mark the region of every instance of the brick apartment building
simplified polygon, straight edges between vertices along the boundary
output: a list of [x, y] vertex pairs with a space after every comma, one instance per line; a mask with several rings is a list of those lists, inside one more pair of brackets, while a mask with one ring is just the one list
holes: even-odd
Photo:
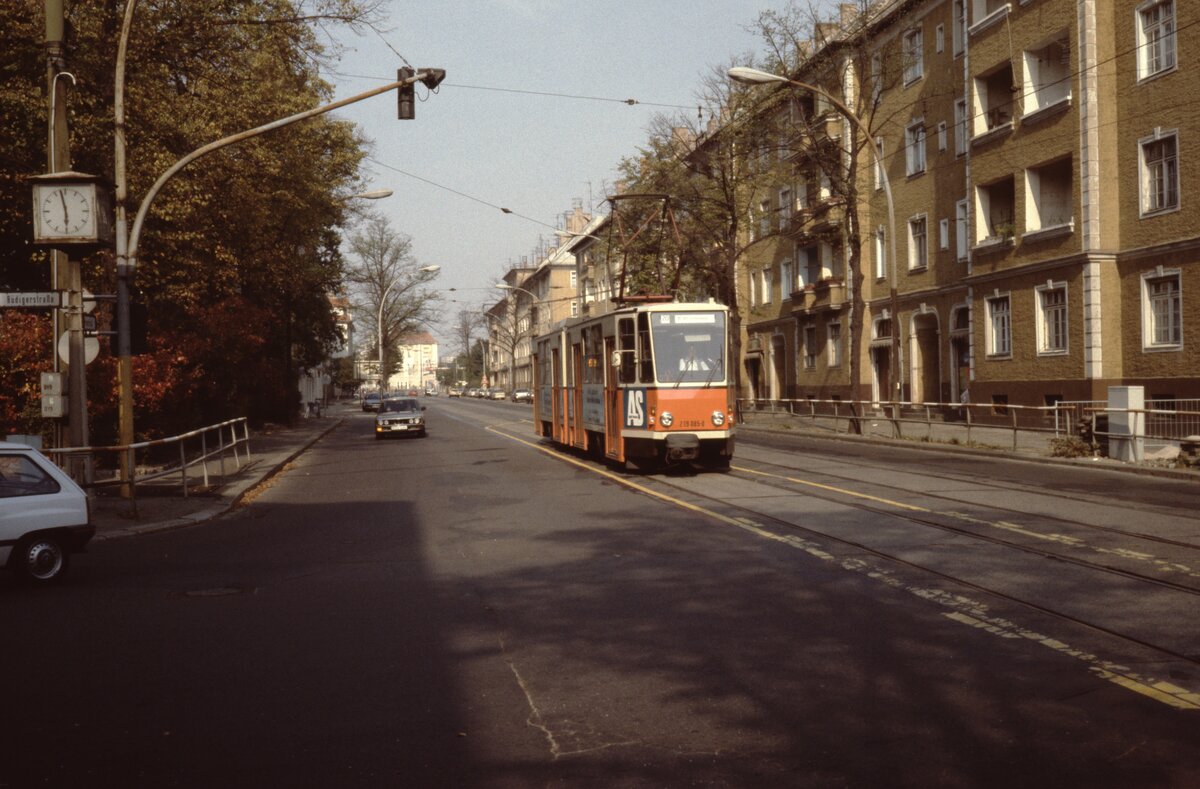
[[[1109, 385], [1144, 385], [1150, 398], [1200, 398], [1200, 265], [1200, 201], [1188, 199], [1192, 173], [1200, 174], [1200, 99], [1193, 87], [1200, 65], [1187, 59], [1200, 43], [1200, 8], [1170, 0], [886, 0], [860, 16], [857, 5], [844, 4], [837, 24], [818, 26], [811, 56], [792, 78], [841, 99], [871, 131], [871, 141], [823, 96], [788, 84], [756, 88], [777, 98], [764, 102], [763, 121], [799, 129], [776, 159], [777, 182], [759, 195], [754, 232], [764, 239], [743, 257], [739, 286], [746, 322], [743, 369], [750, 394], [762, 398], [860, 399], [1041, 405], [1061, 400], [1104, 399]], [[812, 146], [830, 144], [843, 173], [813, 166]], [[849, 233], [856, 226], [861, 244], [855, 271]], [[850, 140], [862, 147], [852, 158]], [[873, 164], [878, 151], [885, 173]]]

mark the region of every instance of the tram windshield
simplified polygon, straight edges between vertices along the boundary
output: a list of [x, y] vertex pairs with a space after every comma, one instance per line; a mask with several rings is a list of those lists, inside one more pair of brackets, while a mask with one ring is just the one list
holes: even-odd
[[724, 382], [725, 376], [725, 354], [726, 344], [725, 313], [721, 311], [689, 311], [685, 312], [656, 312], [651, 314], [651, 322], [657, 378], [659, 383], [667, 384]]

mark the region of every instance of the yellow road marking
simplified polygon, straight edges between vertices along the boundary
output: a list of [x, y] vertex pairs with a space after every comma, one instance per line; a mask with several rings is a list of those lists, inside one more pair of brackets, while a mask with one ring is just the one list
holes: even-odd
[[792, 477], [774, 474], [744, 467], [736, 466], [733, 468], [740, 472], [788, 481], [805, 486], [863, 499], [886, 505], [917, 512], [933, 512], [930, 509], [837, 487]]
[[[979, 605], [965, 598], [949, 596], [939, 590], [931, 590], [896, 583], [887, 572], [870, 566], [861, 560], [845, 559], [840, 562], [842, 568], [879, 581], [890, 587], [902, 589], [922, 599], [959, 610], [942, 615], [967, 626], [986, 631], [1003, 638], [1024, 638], [1060, 653], [1087, 663], [1092, 673], [1121, 687], [1181, 710], [1200, 710], [1200, 695], [1166, 682], [1136, 676], [1127, 671], [1117, 672], [1115, 664], [1075, 649], [1060, 641], [1017, 626], [1010, 622], [964, 613], [962, 608], [978, 611]], [[525, 445], [557, 459], [611, 480], [621, 485], [690, 511], [698, 513], [764, 538], [796, 548], [824, 561], [837, 561], [836, 557], [816, 544], [795, 536], [776, 534], [745, 518], [734, 518], [649, 488], [612, 472], [578, 460], [556, 449], [518, 437], [489, 425], [484, 427], [487, 431]], [[738, 471], [786, 480], [912, 510], [930, 512], [931, 510], [821, 484], [738, 467]]]

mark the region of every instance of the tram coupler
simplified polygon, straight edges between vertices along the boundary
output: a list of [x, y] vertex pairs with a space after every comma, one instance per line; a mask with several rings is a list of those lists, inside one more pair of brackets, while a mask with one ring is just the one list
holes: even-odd
[[666, 437], [666, 459], [672, 463], [696, 460], [699, 456], [700, 442], [699, 437], [693, 434], [671, 434]]

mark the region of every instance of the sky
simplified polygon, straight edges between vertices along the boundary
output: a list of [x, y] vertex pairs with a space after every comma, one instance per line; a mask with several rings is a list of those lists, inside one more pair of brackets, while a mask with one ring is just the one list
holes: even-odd
[[365, 169], [372, 189], [394, 189], [394, 196], [370, 204], [390, 219], [392, 228], [411, 237], [417, 262], [441, 267], [436, 284], [447, 300], [442, 321], [431, 329], [449, 354], [450, 327], [460, 308], [496, 302], [504, 294], [492, 287], [506, 270], [534, 252], [541, 236], [549, 241], [577, 200], [588, 210], [603, 211], [605, 191], [616, 180], [618, 163], [644, 145], [655, 114], [684, 112], [694, 118], [700, 84], [713, 68], [743, 61], [760, 48], [756, 36], [746, 30], [762, 9], [783, 7], [783, 0], [602, 0], [592, 3], [540, 0], [390, 0], [383, 35], [343, 33], [337, 40], [345, 52], [326, 74], [339, 100], [394, 80], [404, 57], [415, 68], [443, 68], [447, 76], [435, 95], [419, 85], [415, 120], [398, 121], [394, 91], [338, 110], [337, 116], [354, 121], [372, 145]]

